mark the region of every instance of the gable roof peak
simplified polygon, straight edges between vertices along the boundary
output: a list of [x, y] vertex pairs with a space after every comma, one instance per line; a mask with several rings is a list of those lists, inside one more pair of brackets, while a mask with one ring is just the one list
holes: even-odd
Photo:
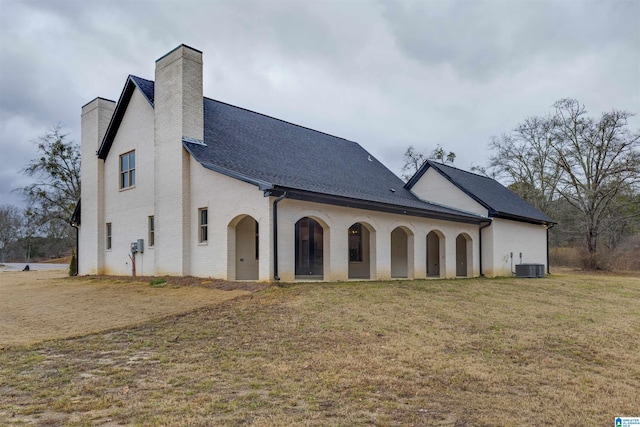
[[531, 204], [523, 199], [511, 190], [492, 178], [429, 160], [427, 160], [420, 170], [416, 173], [406, 185], [405, 188], [411, 189], [430, 167], [459, 189], [488, 210], [489, 216], [509, 219], [539, 224], [549, 224], [556, 223], [551, 218]]
[[106, 159], [106, 158], [125, 113], [133, 93], [136, 88], [140, 91], [152, 108], [154, 107], [154, 87], [153, 82], [133, 75], [129, 75], [126, 81], [122, 92], [117, 103], [106, 132], [97, 153], [100, 159]]
[[476, 177], [490, 180], [494, 180], [487, 176], [483, 175], [463, 169], [456, 167], [452, 165], [449, 165], [430, 159], [426, 161], [432, 167], [439, 169], [443, 172], [447, 170], [454, 170], [461, 173], [472, 175]]

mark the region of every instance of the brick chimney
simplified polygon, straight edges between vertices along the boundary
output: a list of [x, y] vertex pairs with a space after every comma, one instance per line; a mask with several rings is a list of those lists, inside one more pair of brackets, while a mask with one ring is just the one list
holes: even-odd
[[155, 128], [154, 164], [155, 170], [155, 202], [156, 232], [155, 254], [156, 274], [189, 275], [190, 253], [190, 222], [192, 218], [190, 210], [190, 156], [183, 147], [182, 142], [183, 138], [204, 141], [203, 116], [203, 79], [202, 52], [185, 45], [181, 45], [156, 61], [154, 98]]
[[116, 102], [102, 98], [96, 98], [82, 107], [81, 120], [81, 177], [82, 181], [81, 192], [81, 222], [79, 232], [79, 252], [78, 256], [79, 264], [79, 274], [102, 274], [104, 266], [105, 235], [104, 212], [104, 160], [98, 158], [97, 152], [102, 142], [116, 106]]

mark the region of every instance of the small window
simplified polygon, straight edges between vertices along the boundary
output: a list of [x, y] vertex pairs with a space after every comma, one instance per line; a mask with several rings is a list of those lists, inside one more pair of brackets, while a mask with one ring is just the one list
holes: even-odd
[[112, 248], [112, 224], [110, 223], [106, 223], [106, 248], [107, 250], [111, 250]]
[[135, 169], [135, 151], [131, 151], [120, 156], [120, 189], [124, 189], [129, 188], [135, 186], [136, 182]]
[[199, 211], [199, 242], [202, 243], [208, 242], [208, 208], [200, 208]]
[[360, 222], [352, 225], [349, 229], [348, 233], [349, 237], [349, 260], [354, 262], [358, 262], [362, 261], [362, 232]]
[[155, 242], [155, 223], [154, 216], [149, 216], [148, 219], [148, 240], [149, 244], [148, 245], [149, 247], [153, 247]]

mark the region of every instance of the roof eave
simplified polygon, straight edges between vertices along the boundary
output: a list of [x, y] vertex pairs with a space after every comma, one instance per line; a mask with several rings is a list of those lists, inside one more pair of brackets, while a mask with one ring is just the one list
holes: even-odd
[[438, 212], [429, 210], [367, 200], [358, 199], [321, 193], [317, 193], [293, 188], [279, 186], [275, 186], [266, 192], [266, 195], [279, 196], [286, 192], [289, 199], [301, 200], [352, 208], [356, 208], [381, 212], [443, 220], [464, 223], [475, 224], [479, 224], [488, 220], [487, 218], [481, 216]]
[[427, 170], [430, 167], [428, 161], [425, 161], [421, 167], [418, 170], [407, 182], [404, 186], [405, 189], [411, 190], [412, 187], [417, 183]]
[[551, 219], [547, 220], [540, 219], [521, 216], [511, 214], [502, 212], [494, 211], [490, 211], [489, 216], [493, 218], [497, 218], [510, 220], [534, 224], [547, 225], [556, 224], [556, 222]]
[[[273, 188], [273, 184], [266, 181], [255, 178], [249, 176], [220, 166], [205, 162], [198, 162], [205, 168], [212, 171], [217, 172], [235, 179], [257, 186], [260, 191], [265, 191]], [[199, 145], [203, 145], [198, 143], [193, 142], [183, 139], [183, 146], [196, 161], [198, 161], [190, 147], [190, 144]]]

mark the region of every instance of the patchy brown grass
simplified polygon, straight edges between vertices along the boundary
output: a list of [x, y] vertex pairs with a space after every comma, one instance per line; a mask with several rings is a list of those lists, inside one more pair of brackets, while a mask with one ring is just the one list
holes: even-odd
[[68, 278], [64, 270], [43, 270], [39, 271], [0, 271], [0, 347], [29, 344], [48, 339], [72, 337], [98, 331], [137, 324], [156, 318], [184, 312], [246, 294], [259, 284], [243, 284], [188, 278], [146, 278], [112, 277], [108, 279], [101, 277], [86, 277]]
[[541, 279], [515, 279], [316, 284], [310, 283], [272, 287], [252, 295], [140, 325], [81, 337], [6, 350], [0, 353], [0, 424], [73, 425], [250, 425], [254, 426], [317, 425], [611, 425], [615, 416], [637, 416], [640, 405], [640, 280], [636, 277], [565, 275]]

